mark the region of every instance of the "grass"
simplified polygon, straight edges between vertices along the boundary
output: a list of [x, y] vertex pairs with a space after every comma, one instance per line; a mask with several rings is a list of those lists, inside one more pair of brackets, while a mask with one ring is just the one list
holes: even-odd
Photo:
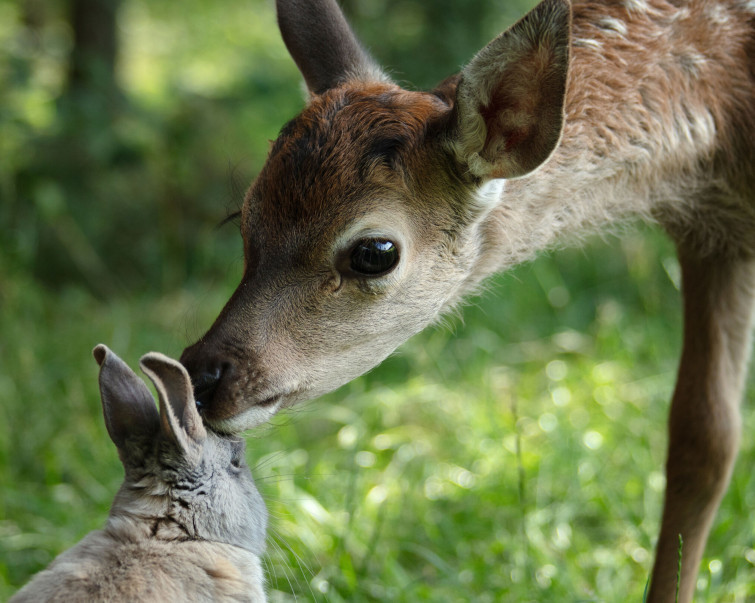
[[681, 534], [677, 535], [679, 540], [678, 555], [677, 583], [676, 586], [675, 601], [678, 603], [680, 585], [681, 583], [682, 562], [683, 556], [683, 538]]
[[[680, 340], [680, 316], [671, 246], [657, 234], [645, 232], [544, 257], [492, 281], [489, 293], [475, 300], [448, 326], [428, 330], [411, 340], [379, 368], [330, 395], [295, 408], [249, 434], [249, 460], [272, 515], [266, 567], [273, 601], [641, 601], [651, 566], [664, 485], [665, 421]], [[214, 282], [197, 281], [180, 288], [121, 295], [105, 304], [79, 289], [47, 290], [0, 258], [0, 599], [4, 599], [61, 551], [103, 524], [122, 471], [101, 419], [92, 346], [104, 341], [133, 366], [142, 353], [153, 348], [174, 355], [208, 326], [236, 283], [237, 263]], [[755, 416], [745, 403], [742, 452], [702, 562], [696, 600], [735, 602], [755, 598], [755, 535], [750, 513], [755, 506], [754, 446]], [[754, 398], [751, 378], [747, 399]]]

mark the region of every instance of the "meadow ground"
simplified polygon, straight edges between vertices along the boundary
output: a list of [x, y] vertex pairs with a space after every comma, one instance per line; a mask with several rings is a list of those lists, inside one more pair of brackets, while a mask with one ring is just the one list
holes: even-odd
[[[592, 242], [583, 249], [558, 251], [500, 277], [449, 322], [418, 335], [375, 371], [329, 395], [286, 412], [249, 434], [249, 461], [271, 512], [267, 567], [273, 601], [641, 601], [650, 567], [664, 484], [665, 422], [680, 336], [676, 265], [670, 245], [659, 234], [644, 231], [614, 240]], [[153, 348], [175, 355], [212, 320], [234, 285], [238, 264], [230, 264], [227, 275], [167, 292], [148, 291], [103, 303], [79, 288], [49, 291], [7, 264], [0, 264], [0, 414], [0, 599], [4, 599], [58, 553], [104, 522], [122, 471], [102, 421], [91, 347], [104, 341], [134, 366], [142, 353]], [[747, 601], [755, 597], [755, 532], [750, 512], [755, 509], [753, 379], [744, 406], [743, 447], [730, 488], [714, 526], [698, 582], [698, 601]]]

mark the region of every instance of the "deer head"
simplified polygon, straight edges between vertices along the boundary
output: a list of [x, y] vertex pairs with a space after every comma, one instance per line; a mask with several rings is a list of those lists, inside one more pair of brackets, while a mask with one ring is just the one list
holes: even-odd
[[265, 420], [282, 407], [331, 391], [375, 366], [412, 335], [423, 329], [477, 284], [484, 275], [481, 265], [489, 246], [485, 232], [490, 210], [505, 197], [505, 180], [527, 175], [546, 161], [558, 143], [562, 129], [569, 46], [570, 8], [567, 0], [547, 0], [481, 50], [464, 69], [429, 92], [406, 91], [389, 81], [358, 43], [334, 0], [278, 0], [278, 18], [284, 41], [304, 76], [310, 95], [305, 109], [282, 129], [260, 173], [246, 195], [241, 214], [245, 264], [241, 283], [209, 331], [183, 354], [205, 420], [220, 430], [239, 431]]

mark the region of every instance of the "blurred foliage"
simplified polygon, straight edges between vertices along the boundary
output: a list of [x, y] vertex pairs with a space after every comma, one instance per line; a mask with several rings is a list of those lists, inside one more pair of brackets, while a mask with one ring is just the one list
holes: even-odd
[[[646, 229], [637, 234], [547, 256], [493, 281], [489, 290], [444, 327], [423, 332], [376, 370], [326, 397], [291, 410], [250, 435], [249, 458], [271, 511], [270, 552], [266, 560], [273, 600], [391, 601], [640, 601], [649, 570], [662, 499], [667, 402], [673, 382], [680, 330], [674, 252], [662, 236]], [[69, 16], [73, 0], [0, 0], [0, 484], [0, 599], [4, 599], [58, 553], [103, 523], [122, 471], [102, 423], [92, 346], [105, 341], [132, 365], [150, 348], [174, 355], [206, 329], [240, 278], [241, 241], [233, 228], [215, 226], [240, 204], [246, 186], [264, 161], [269, 141], [304, 103], [300, 79], [278, 36], [271, 1], [121, 0], [116, 17], [118, 52], [114, 77], [94, 64], [84, 86], [71, 86], [69, 76], [75, 39]], [[533, 2], [482, 0], [347, 0], [343, 4], [365, 44], [398, 80], [427, 89], [454, 71]], [[746, 414], [742, 455], [713, 532], [698, 584], [700, 601], [747, 601], [755, 597], [755, 534], [749, 514], [755, 506], [755, 479], [752, 475], [754, 416]]]
[[431, 2], [412, 0], [387, 0], [379, 2], [372, 0], [346, 0], [341, 4], [356, 26], [361, 41], [395, 79], [409, 87], [430, 89], [466, 64], [479, 49], [525, 13], [536, 2], [532, 0], [495, 1], [491, 0], [435, 0]]
[[46, 5], [33, 29], [25, 25], [24, 5], [0, 3], [1, 43], [8, 67], [0, 72], [0, 86], [11, 91], [0, 100], [0, 127], [3, 131], [0, 182], [3, 230], [11, 234], [3, 248], [10, 260], [31, 268], [36, 276], [53, 287], [76, 282], [105, 297], [134, 286], [175, 288], [188, 279], [214, 272], [238, 246], [231, 229], [219, 236], [211, 228], [241, 202], [243, 191], [266, 155], [268, 142], [303, 103], [297, 76], [275, 31], [274, 13], [260, 2], [243, 5], [146, 3], [135, 1], [122, 4], [118, 25], [122, 50], [117, 70], [122, 89], [116, 99], [108, 87], [72, 88], [65, 83], [66, 63], [73, 36], [62, 6]]

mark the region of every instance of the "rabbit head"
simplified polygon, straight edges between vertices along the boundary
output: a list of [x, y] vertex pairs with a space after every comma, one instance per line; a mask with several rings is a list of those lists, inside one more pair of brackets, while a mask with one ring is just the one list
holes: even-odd
[[159, 353], [148, 353], [141, 358], [140, 366], [158, 391], [159, 411], [145, 383], [114, 353], [103, 345], [98, 345], [92, 353], [100, 366], [99, 384], [106, 427], [124, 466], [126, 477], [112, 508], [108, 525], [116, 526], [120, 523], [148, 522], [152, 537], [173, 540], [205, 540], [236, 545], [259, 555], [264, 551], [267, 512], [245, 460], [245, 443], [242, 438], [219, 435], [205, 428], [198, 413], [189, 376], [180, 363]]

